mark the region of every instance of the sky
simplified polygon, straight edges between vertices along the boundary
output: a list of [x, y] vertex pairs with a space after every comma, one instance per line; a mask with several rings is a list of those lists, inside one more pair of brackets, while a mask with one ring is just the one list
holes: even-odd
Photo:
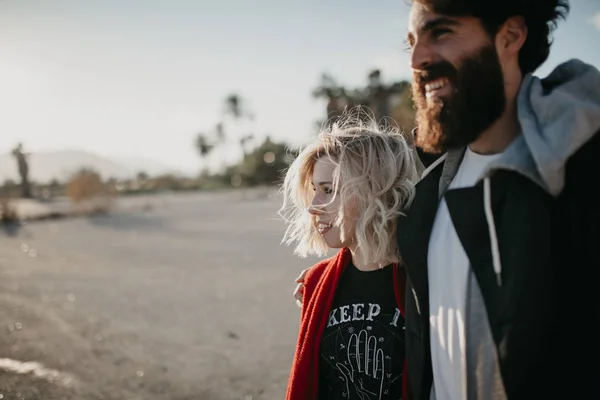
[[[302, 0], [0, 0], [0, 153], [6, 153], [20, 141], [31, 152], [69, 149], [91, 151], [102, 156], [151, 159], [188, 173], [196, 173], [203, 165], [193, 144], [198, 132], [208, 131], [222, 118], [224, 98], [230, 93], [239, 93], [257, 118], [246, 129], [297, 145], [304, 143], [314, 134], [315, 121], [324, 116], [324, 102], [313, 99], [310, 92], [318, 83], [323, 72], [331, 73], [343, 84], [356, 87], [367, 82], [366, 74], [373, 68], [380, 68], [386, 81], [409, 79], [408, 56], [404, 49], [408, 12], [406, 0]], [[560, 23], [550, 58], [535, 75], [545, 76], [558, 64], [570, 58], [578, 58], [600, 68], [600, 0], [573, 0], [569, 19]]]

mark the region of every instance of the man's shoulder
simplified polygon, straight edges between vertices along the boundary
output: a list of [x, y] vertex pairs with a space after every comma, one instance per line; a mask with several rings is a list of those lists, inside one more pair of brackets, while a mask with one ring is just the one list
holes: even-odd
[[600, 129], [573, 155], [567, 164], [566, 168], [576, 169], [577, 168], [590, 167], [593, 165], [600, 165], [597, 159], [600, 154]]
[[413, 203], [422, 201], [423, 197], [433, 196], [437, 198], [437, 194], [439, 189], [439, 183], [444, 171], [444, 167], [447, 157], [447, 153], [445, 153], [429, 166], [422, 174], [416, 185], [416, 195]]
[[565, 166], [565, 192], [573, 191], [589, 193], [591, 195], [595, 191], [597, 184], [593, 184], [600, 178], [600, 131], [598, 131], [578, 150], [570, 157]]
[[[440, 156], [433, 162], [427, 167], [421, 176], [421, 181], [425, 179], [436, 179], [436, 176], [440, 174], [443, 168], [444, 163], [449, 153], [445, 153]], [[437, 177], [439, 180], [439, 175]], [[438, 172], [438, 174], [435, 173]]]

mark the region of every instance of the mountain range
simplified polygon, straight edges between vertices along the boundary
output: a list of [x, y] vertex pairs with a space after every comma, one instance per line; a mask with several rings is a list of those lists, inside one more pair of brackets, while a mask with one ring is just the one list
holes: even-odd
[[[183, 172], [154, 160], [142, 158], [121, 158], [101, 156], [87, 151], [69, 150], [62, 151], [37, 152], [29, 155], [29, 174], [32, 181], [43, 183], [47, 183], [54, 179], [64, 181], [72, 174], [82, 168], [90, 168], [96, 171], [105, 179], [112, 177], [119, 179], [126, 179], [133, 178], [142, 171], [151, 176], [164, 174], [185, 175]], [[19, 177], [16, 159], [10, 154], [0, 154], [0, 185], [7, 179], [18, 181]]]

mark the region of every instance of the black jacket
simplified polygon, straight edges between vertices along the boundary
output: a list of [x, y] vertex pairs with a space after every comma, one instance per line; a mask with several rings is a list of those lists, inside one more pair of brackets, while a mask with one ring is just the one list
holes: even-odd
[[[469, 316], [477, 312], [486, 312], [487, 327], [467, 325], [467, 390], [469, 399], [600, 399], [600, 198], [595, 195], [596, 186], [600, 186], [600, 133], [590, 132], [569, 152], [559, 170], [560, 182], [552, 182], [540, 161], [532, 171], [500, 165], [492, 169], [473, 187], [445, 191], [457, 168], [464, 150], [450, 152], [431, 166], [417, 185], [416, 195], [407, 215], [398, 221], [398, 247], [407, 271], [406, 325], [408, 380], [413, 399], [429, 400], [433, 380], [430, 354], [427, 255], [430, 235], [441, 195], [446, 200], [453, 225], [469, 259], [473, 280], [469, 287]], [[516, 153], [529, 155], [531, 159], [540, 160], [539, 153], [518, 153], [531, 143], [521, 135], [511, 149], [521, 147]], [[495, 238], [491, 237], [489, 216], [486, 216], [486, 206], [492, 210]], [[482, 332], [491, 332], [490, 349], [485, 350]], [[493, 256], [496, 244], [501, 270], [500, 273]], [[600, 109], [593, 109], [593, 121], [600, 121]], [[592, 80], [600, 95], [600, 79]], [[523, 129], [528, 129], [527, 120], [521, 119]]]

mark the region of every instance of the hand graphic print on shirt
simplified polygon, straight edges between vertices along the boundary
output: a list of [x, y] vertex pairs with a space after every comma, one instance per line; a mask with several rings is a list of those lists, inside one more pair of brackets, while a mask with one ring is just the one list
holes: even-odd
[[[332, 309], [322, 342], [322, 355], [327, 354], [327, 362], [335, 375], [330, 378], [337, 379], [338, 383], [330, 387], [330, 391], [340, 393], [343, 399], [372, 400], [392, 399], [397, 400], [401, 399], [401, 381], [404, 355], [403, 322], [399, 308], [389, 309], [382, 313], [382, 307], [376, 303], [354, 303]], [[399, 359], [394, 362], [393, 355], [397, 355]]]
[[[346, 388], [346, 397], [353, 398], [360, 398], [361, 400], [374, 399], [381, 399], [383, 388], [385, 369], [385, 364], [384, 353], [382, 349], [377, 347], [378, 343], [378, 339], [374, 336], [369, 335], [366, 330], [362, 330], [357, 334], [352, 334], [347, 347], [348, 361], [347, 365], [340, 363], [335, 364], [341, 372], [345, 382]], [[380, 389], [378, 393], [373, 393], [366, 389], [367, 387]], [[364, 381], [369, 380], [376, 381], [369, 384]]]

